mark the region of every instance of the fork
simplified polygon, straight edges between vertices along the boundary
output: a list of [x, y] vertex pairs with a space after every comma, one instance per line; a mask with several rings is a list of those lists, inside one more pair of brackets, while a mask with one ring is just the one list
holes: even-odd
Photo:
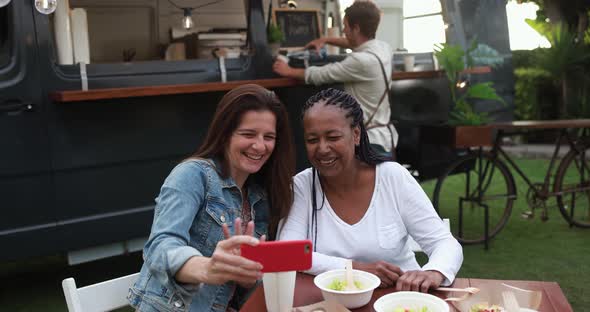
[[506, 307], [507, 312], [518, 312], [520, 309], [520, 307], [513, 292], [507, 291], [502, 291], [502, 295], [505, 307]]
[[467, 293], [460, 297], [449, 297], [444, 299], [445, 301], [450, 302], [455, 302], [462, 301], [468, 298], [471, 294], [472, 293]]
[[434, 290], [439, 291], [460, 292], [465, 292], [467, 293], [462, 296], [458, 297], [451, 297], [444, 299], [445, 301], [452, 302], [456, 302], [461, 301], [466, 299], [472, 294], [479, 293], [480, 289], [475, 287], [457, 288], [440, 287]]
[[438, 288], [436, 288], [435, 291], [457, 292], [466, 292], [471, 294], [475, 294], [479, 292], [481, 290], [478, 288], [474, 287], [458, 288], [440, 287]]

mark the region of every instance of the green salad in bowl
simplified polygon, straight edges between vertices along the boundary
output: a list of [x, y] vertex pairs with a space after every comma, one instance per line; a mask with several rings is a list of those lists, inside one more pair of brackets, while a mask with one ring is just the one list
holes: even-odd
[[337, 302], [349, 309], [354, 309], [365, 305], [370, 302], [374, 289], [380, 285], [381, 281], [377, 276], [371, 273], [359, 270], [353, 270], [352, 278], [357, 289], [353, 290], [347, 290], [345, 269], [337, 269], [325, 272], [318, 275], [314, 278], [314, 285], [320, 289], [324, 300]]
[[450, 308], [446, 301], [430, 294], [411, 291], [399, 291], [393, 293], [387, 294], [376, 300], [373, 306], [376, 312], [449, 312]]
[[[336, 278], [332, 280], [332, 282], [326, 287], [332, 290], [341, 291], [345, 291], [347, 286], [347, 282], [343, 280]], [[354, 283], [358, 291], [364, 289], [363, 285], [360, 281], [354, 280]]]

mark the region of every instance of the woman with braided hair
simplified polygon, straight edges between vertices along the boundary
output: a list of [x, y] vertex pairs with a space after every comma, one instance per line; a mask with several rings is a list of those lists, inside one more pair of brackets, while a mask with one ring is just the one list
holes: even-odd
[[[294, 179], [294, 204], [279, 234], [281, 240], [303, 239], [310, 238], [314, 243], [313, 266], [307, 273], [318, 274], [328, 270], [344, 268], [346, 259], [352, 259], [355, 268], [376, 274], [382, 280], [381, 287], [395, 287], [399, 290], [426, 291], [431, 288], [452, 283], [462, 263], [463, 258], [462, 249], [438, 216], [428, 198], [416, 181], [404, 167], [381, 156], [371, 148], [363, 121], [363, 112], [355, 98], [340, 90], [326, 89], [311, 97], [304, 106], [302, 117], [307, 155], [312, 166], [296, 175]], [[407, 242], [409, 234], [413, 237], [429, 257], [429, 262], [420, 268]]]

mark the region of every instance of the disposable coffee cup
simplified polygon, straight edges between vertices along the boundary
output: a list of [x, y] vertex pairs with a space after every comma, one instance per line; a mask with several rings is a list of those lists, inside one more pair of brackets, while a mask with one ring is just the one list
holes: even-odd
[[266, 307], [268, 312], [291, 312], [293, 307], [293, 303], [296, 275], [296, 271], [290, 271], [286, 272], [263, 273], [263, 284]]
[[407, 73], [408, 72], [414, 71], [415, 59], [416, 58], [412, 55], [407, 55], [405, 56], [404, 57], [404, 69]]

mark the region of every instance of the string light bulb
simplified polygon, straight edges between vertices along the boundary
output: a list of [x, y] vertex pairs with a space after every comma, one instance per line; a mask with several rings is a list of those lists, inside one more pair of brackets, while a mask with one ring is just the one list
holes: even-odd
[[35, 7], [39, 13], [45, 14], [46, 15], [51, 14], [56, 10], [57, 4], [57, 0], [35, 0]]
[[182, 25], [184, 29], [188, 30], [192, 28], [194, 24], [194, 22], [192, 18], [192, 9], [190, 8], [183, 8], [184, 15], [182, 19]]
[[190, 30], [194, 25], [194, 21], [192, 17], [192, 11], [204, 7], [219, 3], [220, 2], [225, 1], [223, 0], [215, 0], [195, 6], [191, 7], [182, 7], [178, 5], [173, 1], [171, 0], [167, 0], [171, 5], [177, 9], [184, 11], [183, 12], [183, 17], [181, 21], [183, 29]]

